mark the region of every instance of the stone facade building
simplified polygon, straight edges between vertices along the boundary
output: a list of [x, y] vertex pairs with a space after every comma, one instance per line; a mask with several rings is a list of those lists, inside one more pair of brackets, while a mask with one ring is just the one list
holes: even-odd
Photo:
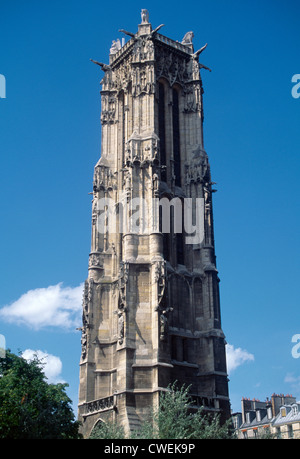
[[288, 439], [293, 438], [300, 438], [300, 403], [296, 402], [296, 398], [291, 395], [275, 394], [265, 401], [261, 401], [256, 399], [251, 400], [244, 397], [241, 402], [242, 412], [233, 414], [232, 418], [236, 433], [238, 439], [264, 438], [268, 436], [272, 438]]
[[280, 407], [280, 411], [274, 420], [272, 424], [272, 433], [276, 438], [283, 439], [300, 439], [300, 402], [295, 402], [291, 404], [286, 404]]
[[204, 405], [206, 410], [221, 413], [223, 420], [230, 416], [225, 350], [225, 339], [221, 326], [219, 294], [219, 283], [214, 246], [212, 203], [213, 190], [208, 159], [203, 142], [203, 93], [200, 69], [206, 67], [199, 63], [199, 56], [206, 46], [195, 52], [193, 46], [193, 32], [188, 32], [180, 43], [158, 33], [162, 26], [152, 29], [146, 10], [142, 10], [142, 20], [136, 33], [121, 31], [131, 38], [126, 42], [114, 41], [110, 50], [109, 65], [96, 62], [104, 73], [101, 83], [101, 114], [102, 134], [101, 157], [95, 167], [93, 187], [91, 249], [83, 302], [82, 349], [80, 365], [79, 418], [82, 422], [84, 435], [88, 436], [97, 422], [116, 419], [129, 431], [138, 427], [151, 408], [157, 406], [160, 391], [165, 390], [173, 381], [191, 386], [191, 394], [197, 406]]

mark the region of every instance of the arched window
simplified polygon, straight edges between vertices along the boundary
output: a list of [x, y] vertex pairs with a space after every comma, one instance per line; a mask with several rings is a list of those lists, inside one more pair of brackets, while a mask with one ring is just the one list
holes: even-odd
[[[158, 127], [160, 142], [160, 160], [161, 166], [166, 166], [166, 143], [165, 120], [165, 89], [163, 83], [159, 82], [159, 93], [158, 116], [158, 122], [159, 126]], [[162, 168], [161, 173], [161, 180], [166, 182], [167, 175], [166, 168]]]
[[190, 292], [189, 285], [187, 281], [184, 277], [174, 274], [169, 281], [169, 286], [170, 304], [172, 305], [173, 309], [171, 316], [171, 326], [174, 327], [191, 330], [191, 313], [190, 296]]
[[200, 318], [204, 316], [203, 305], [203, 292], [202, 283], [201, 279], [197, 278], [196, 278], [194, 282], [194, 298], [195, 314], [196, 318]]
[[96, 439], [101, 438], [101, 434], [102, 436], [106, 429], [106, 425], [102, 419], [98, 419], [95, 423], [91, 430], [91, 432], [89, 438], [90, 439]]
[[181, 187], [181, 173], [180, 150], [180, 137], [179, 114], [179, 95], [177, 89], [173, 88], [173, 93], [172, 116], [173, 140], [173, 151], [174, 167], [175, 181], [175, 185]]
[[170, 234], [168, 233], [164, 233], [163, 236], [163, 256], [166, 261], [170, 261]]
[[124, 91], [121, 91], [119, 95], [119, 117], [120, 133], [121, 137], [120, 141], [122, 146], [122, 163], [124, 162], [125, 148], [125, 110], [124, 103], [125, 103], [124, 96]]
[[[181, 227], [180, 231], [177, 233], [176, 231], [176, 259], [177, 265], [179, 264], [183, 265], [185, 264], [184, 255], [184, 223], [183, 225], [184, 219], [183, 220], [184, 214], [184, 201], [185, 200], [181, 199]], [[173, 214], [173, 223], [174, 221], [174, 212]]]
[[185, 265], [184, 264], [184, 237], [183, 233], [180, 233], [176, 234], [176, 246], [177, 264]]
[[[170, 199], [168, 195], [162, 195], [159, 207], [159, 230], [163, 235], [163, 256], [166, 261], [170, 261], [171, 257], [171, 239], [172, 241], [171, 233], [172, 229], [171, 224], [171, 213], [169, 203], [169, 199]], [[166, 201], [167, 205], [163, 206]]]
[[217, 276], [216, 273], [213, 277], [212, 281], [213, 297], [214, 318], [214, 319], [219, 321], [220, 319], [220, 306], [219, 291], [219, 287], [218, 283], [219, 281]]

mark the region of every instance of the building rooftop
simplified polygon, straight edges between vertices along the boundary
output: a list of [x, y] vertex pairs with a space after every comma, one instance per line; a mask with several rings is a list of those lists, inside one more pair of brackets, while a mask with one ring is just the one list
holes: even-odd
[[280, 407], [280, 410], [273, 423], [273, 426], [290, 423], [296, 422], [300, 422], [300, 402], [297, 402], [290, 405], [287, 404]]

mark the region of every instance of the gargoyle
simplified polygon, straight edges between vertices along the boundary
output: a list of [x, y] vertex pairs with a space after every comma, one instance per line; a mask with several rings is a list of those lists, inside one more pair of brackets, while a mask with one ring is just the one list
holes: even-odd
[[193, 58], [196, 58], [204, 51], [208, 44], [206, 43], [205, 45], [193, 54]]
[[153, 30], [150, 35], [151, 35], [152, 38], [160, 29], [161, 28], [165, 25], [163, 24], [160, 25]]
[[133, 38], [135, 37], [135, 34], [127, 31], [123, 29], [119, 29], [119, 32], [121, 32]]
[[110, 70], [111, 67], [109, 65], [96, 61], [92, 59], [89, 60], [96, 64], [100, 66], [103, 71], [107, 71]]

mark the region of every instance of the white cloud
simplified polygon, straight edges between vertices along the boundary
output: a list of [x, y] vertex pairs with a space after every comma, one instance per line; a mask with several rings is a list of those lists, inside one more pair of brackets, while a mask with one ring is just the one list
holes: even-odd
[[294, 376], [294, 373], [288, 373], [285, 377], [284, 382], [290, 384], [294, 396], [295, 395], [298, 399], [300, 395], [300, 376]]
[[62, 383], [66, 382], [59, 377], [62, 371], [62, 363], [59, 357], [47, 353], [40, 350], [36, 350], [26, 349], [22, 354], [23, 358], [28, 361], [32, 361], [36, 356], [41, 363], [43, 371], [48, 380], [49, 383]]
[[232, 371], [233, 371], [238, 367], [243, 364], [250, 361], [254, 361], [254, 355], [245, 350], [244, 350], [240, 348], [234, 348], [234, 346], [230, 344], [226, 344], [226, 348], [227, 370], [229, 375]]
[[80, 325], [81, 321], [83, 283], [76, 288], [67, 287], [63, 287], [60, 282], [59, 284], [45, 288], [39, 288], [29, 291], [24, 294], [17, 300], [11, 304], [3, 307], [0, 311], [0, 317], [4, 320], [11, 323], [22, 324], [37, 330], [49, 326], [60, 327], [66, 329], [70, 329], [75, 328]]

